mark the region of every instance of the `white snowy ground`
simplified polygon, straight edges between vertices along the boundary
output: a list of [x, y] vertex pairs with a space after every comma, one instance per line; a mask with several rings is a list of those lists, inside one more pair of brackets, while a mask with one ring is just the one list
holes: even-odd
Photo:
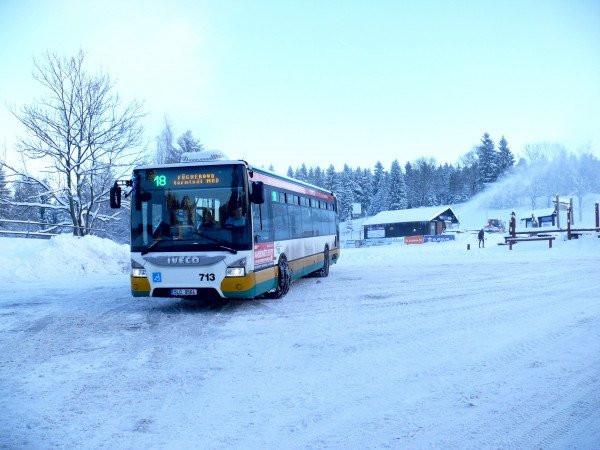
[[[60, 269], [42, 281], [3, 278], [0, 287], [0, 445], [9, 448], [211, 448], [228, 447], [261, 448], [427, 448], [599, 448], [600, 438], [600, 238], [558, 243], [550, 251], [544, 243], [518, 244], [512, 252], [488, 242], [488, 249], [465, 251], [465, 241], [417, 246], [390, 246], [345, 250], [328, 279], [305, 279], [295, 285], [285, 299], [230, 302], [216, 308], [174, 300], [136, 299], [129, 296], [128, 276], [115, 269], [108, 260], [87, 278], [58, 276]], [[0, 262], [0, 272], [9, 271], [7, 258]], [[115, 258], [123, 258], [122, 248], [114, 248]]]

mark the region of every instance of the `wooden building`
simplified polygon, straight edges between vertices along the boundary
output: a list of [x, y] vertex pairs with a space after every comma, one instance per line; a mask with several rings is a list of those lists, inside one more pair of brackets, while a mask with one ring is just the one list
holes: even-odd
[[425, 207], [399, 210], [383, 211], [373, 216], [368, 218], [363, 222], [364, 232], [364, 239], [388, 238], [410, 236], [438, 235], [443, 233], [447, 229], [458, 225], [459, 221], [456, 215], [449, 206], [438, 206], [434, 207]]

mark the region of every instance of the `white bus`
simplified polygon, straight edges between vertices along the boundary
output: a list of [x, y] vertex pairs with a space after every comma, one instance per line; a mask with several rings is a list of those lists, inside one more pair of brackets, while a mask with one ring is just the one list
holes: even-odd
[[[125, 183], [131, 187], [131, 286], [133, 296], [191, 298], [252, 298], [263, 295], [279, 298], [286, 294], [293, 280], [309, 275], [328, 277], [330, 264], [336, 262], [340, 254], [338, 215], [335, 196], [324, 189], [251, 167], [245, 161], [197, 161], [193, 162], [134, 168], [132, 180]], [[116, 182], [111, 191], [111, 208], [121, 207], [121, 189]]]

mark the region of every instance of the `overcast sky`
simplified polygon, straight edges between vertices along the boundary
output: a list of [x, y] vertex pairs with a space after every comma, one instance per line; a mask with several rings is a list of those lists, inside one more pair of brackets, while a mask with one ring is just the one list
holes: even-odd
[[32, 59], [48, 50], [69, 56], [81, 48], [87, 52], [92, 68], [102, 68], [115, 78], [121, 96], [143, 100], [148, 114], [144, 124], [150, 148], [166, 113], [178, 134], [189, 128], [209, 148], [219, 148], [233, 158], [244, 158], [257, 165], [273, 163], [278, 171], [304, 161], [310, 165], [344, 164], [371, 166], [378, 158], [387, 164], [396, 157], [403, 161], [429, 155], [441, 161], [454, 161], [476, 143], [485, 130], [497, 141], [503, 133], [517, 154], [526, 142], [559, 141], [574, 149], [590, 143], [595, 153], [600, 153], [600, 1], [375, 1], [163, 1], [36, 1], [0, 0], [0, 140], [11, 154], [19, 129], [5, 106], [29, 103], [39, 93], [31, 77]]

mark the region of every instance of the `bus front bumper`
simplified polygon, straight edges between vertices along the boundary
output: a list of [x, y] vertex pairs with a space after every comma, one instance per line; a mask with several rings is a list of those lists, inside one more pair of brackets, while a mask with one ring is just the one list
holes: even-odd
[[[209, 298], [217, 296], [223, 298], [253, 298], [271, 290], [276, 287], [278, 274], [277, 267], [272, 267], [255, 272], [250, 273], [242, 277], [227, 277], [222, 280], [220, 287], [221, 293], [216, 289], [190, 286], [189, 289], [195, 289], [199, 292], [194, 298]], [[133, 297], [149, 297], [178, 298], [182, 296], [171, 295], [172, 289], [163, 287], [152, 289], [148, 278], [144, 277], [135, 277], [131, 276], [131, 292]]]

